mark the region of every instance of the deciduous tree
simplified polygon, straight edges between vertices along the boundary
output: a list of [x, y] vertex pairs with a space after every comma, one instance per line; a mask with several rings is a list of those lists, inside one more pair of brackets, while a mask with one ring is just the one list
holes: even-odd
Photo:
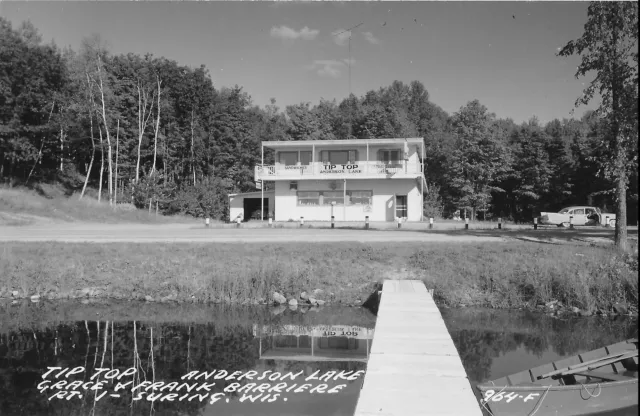
[[625, 250], [627, 245], [627, 220], [626, 197], [630, 169], [633, 164], [637, 164], [638, 152], [638, 2], [591, 2], [588, 8], [588, 19], [582, 36], [576, 40], [569, 41], [559, 52], [559, 56], [581, 55], [581, 62], [576, 71], [576, 78], [583, 77], [591, 72], [595, 72], [595, 76], [585, 89], [582, 96], [576, 102], [576, 106], [589, 103], [597, 93], [602, 97], [597, 112], [607, 123], [609, 134], [601, 138], [601, 143], [609, 157], [602, 160], [603, 174], [616, 180], [616, 212], [615, 243], [621, 250]]

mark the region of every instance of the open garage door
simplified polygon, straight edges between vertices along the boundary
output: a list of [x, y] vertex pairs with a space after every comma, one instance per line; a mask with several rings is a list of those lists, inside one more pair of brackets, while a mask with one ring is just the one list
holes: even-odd
[[[257, 220], [261, 220], [261, 198], [244, 198], [243, 204], [244, 212], [244, 221]], [[269, 200], [268, 198], [264, 198], [264, 217], [265, 221], [268, 218], [269, 208], [268, 204]]]

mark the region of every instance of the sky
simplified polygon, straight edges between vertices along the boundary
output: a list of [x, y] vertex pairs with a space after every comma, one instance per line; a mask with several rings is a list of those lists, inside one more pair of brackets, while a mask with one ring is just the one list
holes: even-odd
[[[216, 88], [238, 85], [251, 96], [253, 104], [263, 107], [273, 98], [281, 109], [288, 105], [306, 102], [317, 104], [321, 98], [340, 101], [351, 92], [358, 96], [400, 80], [406, 83], [417, 80], [424, 84], [432, 101], [452, 115], [471, 100], [477, 99], [499, 118], [511, 118], [519, 124], [535, 115], [541, 122], [571, 117], [575, 102], [590, 79], [574, 78], [580, 57], [557, 57], [558, 50], [568, 42], [581, 36], [587, 17], [588, 2], [577, 1], [565, 2], [529, 1], [507, 2], [275, 2], [226, 1], [222, 2], [170, 2], [156, 1], [136, 2], [0, 1], [0, 15], [16, 26], [29, 19], [40, 32], [44, 41], [78, 50], [83, 37], [98, 33], [108, 44], [112, 53], [150, 53], [193, 67], [205, 64]], [[575, 109], [575, 118], [598, 105], [595, 103]], [[337, 34], [361, 23], [354, 31]], [[349, 61], [351, 65], [351, 84], [349, 80]]]

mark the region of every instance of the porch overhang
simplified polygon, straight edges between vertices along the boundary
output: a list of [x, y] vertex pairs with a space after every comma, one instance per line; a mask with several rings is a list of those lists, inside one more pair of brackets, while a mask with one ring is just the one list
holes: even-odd
[[290, 141], [263, 141], [262, 144], [263, 148], [276, 149], [296, 148], [305, 147], [312, 147], [310, 146], [321, 147], [352, 146], [355, 145], [400, 145], [406, 143], [415, 145], [423, 143], [423, 138], [417, 137], [419, 138], [392, 138], [370, 139], [329, 140], [312, 140]]

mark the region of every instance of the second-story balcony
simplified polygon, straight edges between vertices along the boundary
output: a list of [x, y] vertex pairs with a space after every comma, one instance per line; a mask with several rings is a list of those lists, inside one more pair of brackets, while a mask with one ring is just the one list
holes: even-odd
[[[255, 180], [298, 180], [309, 179], [313, 180], [353, 178], [352, 179], [416, 178], [422, 175], [422, 160], [424, 156], [423, 138], [391, 138], [385, 139], [314, 140], [310, 141], [262, 141], [262, 164], [255, 167]], [[271, 165], [264, 165], [264, 149], [272, 150], [275, 163]]]
[[306, 165], [260, 165], [255, 167], [255, 176], [256, 180], [300, 179], [324, 179], [341, 178], [345, 177], [350, 178], [412, 178], [419, 177], [422, 172], [422, 164], [418, 162], [405, 161], [391, 162], [391, 163], [375, 161], [363, 161], [359, 162], [346, 164], [333, 164], [322, 162], [313, 162]]

